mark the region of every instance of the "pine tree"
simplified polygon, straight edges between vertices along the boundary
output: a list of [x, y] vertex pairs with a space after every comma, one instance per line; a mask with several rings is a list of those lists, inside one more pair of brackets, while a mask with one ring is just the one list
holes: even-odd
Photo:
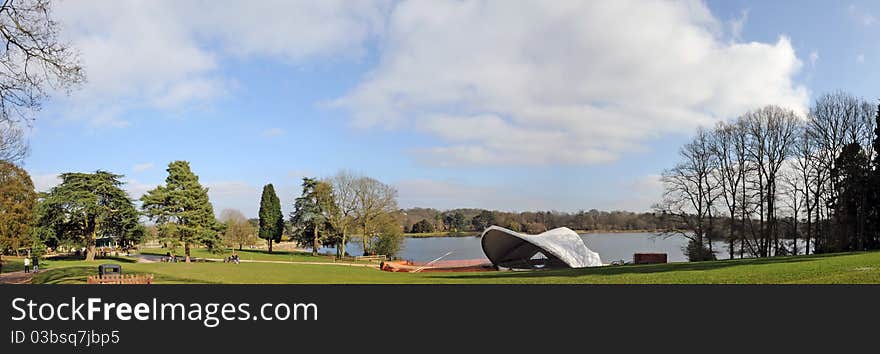
[[857, 143], [850, 143], [844, 147], [841, 153], [835, 161], [835, 166], [832, 170], [832, 175], [840, 181], [836, 186], [838, 196], [832, 205], [838, 222], [837, 229], [831, 246], [833, 251], [840, 251], [863, 250], [869, 247], [871, 242], [867, 228], [869, 208], [867, 196], [869, 195], [869, 162], [861, 146]]
[[880, 106], [879, 104], [875, 118], [875, 124], [873, 144], [873, 162], [872, 160], [873, 169], [871, 173], [871, 182], [869, 185], [870, 209], [870, 219], [869, 232], [870, 238], [867, 247], [871, 249], [875, 249], [880, 248]]
[[158, 223], [160, 236], [176, 244], [182, 243], [185, 250], [186, 261], [190, 262], [190, 248], [196, 244], [202, 244], [212, 248], [218, 243], [220, 226], [215, 217], [208, 195], [208, 189], [199, 184], [199, 178], [191, 171], [188, 161], [176, 161], [169, 164], [166, 184], [149, 191], [142, 198], [144, 214]]
[[279, 199], [275, 192], [274, 187], [271, 183], [264, 186], [262, 193], [259, 214], [259, 237], [267, 240], [269, 254], [272, 252], [272, 244], [280, 242], [283, 233], [284, 223]]

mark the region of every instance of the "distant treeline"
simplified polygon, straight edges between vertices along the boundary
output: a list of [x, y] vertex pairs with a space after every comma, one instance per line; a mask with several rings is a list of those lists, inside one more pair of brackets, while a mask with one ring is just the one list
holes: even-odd
[[430, 208], [409, 208], [401, 211], [405, 214], [404, 231], [408, 233], [452, 232], [482, 232], [487, 226], [496, 225], [516, 231], [531, 233], [538, 233], [558, 227], [566, 227], [577, 230], [594, 231], [621, 231], [654, 230], [664, 228], [662, 220], [653, 213], [639, 213], [624, 211], [601, 211], [593, 209], [588, 211], [568, 212], [549, 211], [509, 212], [479, 209], [463, 209], [441, 210]]

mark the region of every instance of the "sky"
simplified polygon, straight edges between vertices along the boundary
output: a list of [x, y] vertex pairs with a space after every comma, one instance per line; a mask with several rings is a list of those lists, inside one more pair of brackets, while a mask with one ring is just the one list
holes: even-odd
[[326, 177], [344, 169], [375, 178], [398, 188], [400, 207], [481, 208], [510, 211], [541, 210], [648, 210], [663, 192], [658, 175], [675, 163], [677, 150], [698, 126], [707, 126], [771, 103], [804, 113], [815, 96], [838, 88], [869, 99], [878, 98], [880, 71], [871, 69], [880, 59], [880, 3], [872, 1], [401, 1], [68, 1], [57, 2], [53, 14], [63, 26], [62, 37], [78, 49], [89, 81], [71, 94], [56, 93], [37, 115], [28, 133], [32, 153], [23, 163], [41, 192], [58, 183], [58, 172], [106, 170], [125, 175], [126, 189], [134, 200], [164, 181], [168, 162], [186, 159], [208, 190], [216, 212], [233, 207], [254, 218], [263, 184], [274, 183], [286, 213], [290, 211], [303, 177]]

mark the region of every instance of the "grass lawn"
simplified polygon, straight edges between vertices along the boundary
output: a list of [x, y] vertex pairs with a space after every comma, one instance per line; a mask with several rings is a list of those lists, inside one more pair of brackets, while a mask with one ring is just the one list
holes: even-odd
[[[312, 256], [311, 253], [275, 250], [272, 254], [265, 250], [251, 249], [244, 249], [240, 251], [236, 250], [241, 260], [258, 260], [281, 261], [314, 262], [334, 262], [333, 256]], [[224, 258], [232, 254], [232, 250], [226, 249], [219, 253], [213, 253], [204, 248], [192, 248], [190, 256], [198, 258], [212, 258], [219, 259]], [[141, 249], [139, 253], [146, 254], [163, 256], [170, 250], [162, 248], [156, 248], [154, 249]], [[183, 257], [184, 253], [182, 249], [178, 249], [176, 253], [179, 257]]]
[[3, 256], [2, 259], [3, 265], [2, 269], [2, 273], [4, 273], [24, 270], [23, 257], [7, 256]]
[[[391, 273], [368, 268], [337, 265], [313, 265], [257, 263], [226, 264], [222, 263], [135, 263], [134, 259], [116, 258], [113, 262], [121, 263], [125, 274], [150, 273], [155, 275], [157, 283], [305, 283], [309, 284], [328, 283], [342, 284], [451, 283], [616, 283], [620, 284], [641, 283], [665, 284], [688, 283], [706, 284], [725, 283], [756, 284], [761, 283], [880, 283], [880, 252], [802, 256], [691, 263], [675, 263], [659, 265], [608, 266], [595, 268], [526, 272], [423, 273]], [[66, 260], [48, 260], [40, 262], [43, 270], [34, 279], [34, 283], [83, 283], [87, 275], [96, 274], [97, 264], [111, 262], [107, 259], [93, 262]]]

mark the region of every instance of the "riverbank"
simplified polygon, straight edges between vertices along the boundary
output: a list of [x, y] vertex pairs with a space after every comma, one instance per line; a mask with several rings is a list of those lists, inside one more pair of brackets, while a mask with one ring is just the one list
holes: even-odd
[[[41, 262], [42, 270], [31, 282], [38, 284], [83, 284], [87, 275], [94, 275], [99, 264], [111, 262], [121, 264], [126, 274], [155, 274], [156, 283], [290, 284], [429, 284], [442, 283], [465, 284], [492, 284], [496, 283], [515, 284], [810, 284], [829, 283], [852, 284], [880, 284], [880, 251], [852, 253], [728, 260], [721, 261], [648, 265], [609, 266], [589, 268], [522, 272], [408, 273], [393, 273], [365, 267], [252, 262], [237, 264], [215, 262], [195, 263], [138, 263], [134, 257], [119, 257], [88, 262], [76, 260], [48, 260]], [[299, 255], [305, 259], [310, 255]]]

